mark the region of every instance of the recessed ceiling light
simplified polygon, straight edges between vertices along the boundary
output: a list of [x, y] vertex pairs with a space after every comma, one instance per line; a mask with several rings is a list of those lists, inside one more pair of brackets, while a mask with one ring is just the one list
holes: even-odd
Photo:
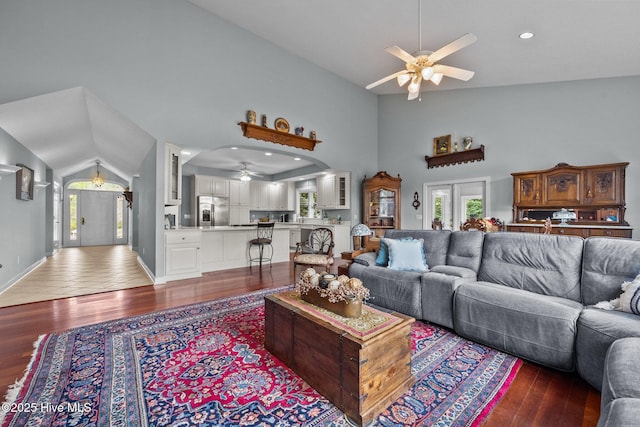
[[189, 155], [193, 154], [189, 151], [183, 150], [182, 149], [181, 154], [185, 155]]
[[270, 152], [265, 152], [265, 156], [270, 156], [273, 154]]
[[524, 40], [533, 38], [535, 34], [532, 32], [524, 32], [519, 35], [520, 40], [521, 39], [525, 39]]
[[238, 147], [234, 146], [233, 146], [229, 148], [231, 148], [231, 150], [238, 150]]
[[295, 157], [294, 159], [295, 161], [299, 161], [302, 159], [298, 157]]

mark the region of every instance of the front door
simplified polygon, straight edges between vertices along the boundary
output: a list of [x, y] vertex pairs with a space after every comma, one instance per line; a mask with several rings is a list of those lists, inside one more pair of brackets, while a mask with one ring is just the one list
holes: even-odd
[[125, 244], [127, 240], [127, 221], [128, 217], [125, 210], [125, 200], [121, 193], [106, 191], [80, 190], [68, 190], [65, 200], [65, 236], [64, 247]]

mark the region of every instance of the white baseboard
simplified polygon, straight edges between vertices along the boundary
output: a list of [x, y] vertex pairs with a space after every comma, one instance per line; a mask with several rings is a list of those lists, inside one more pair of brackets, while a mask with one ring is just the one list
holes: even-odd
[[[159, 283], [153, 274], [146, 264], [138, 254], [137, 259], [138, 263], [139, 263], [154, 285]], [[165, 282], [160, 282], [160, 283], [164, 283]]]
[[8, 289], [12, 286], [18, 281], [46, 261], [46, 256], [27, 267], [24, 271], [9, 279], [9, 281], [2, 285], [0, 285], [0, 293], [1, 293]]

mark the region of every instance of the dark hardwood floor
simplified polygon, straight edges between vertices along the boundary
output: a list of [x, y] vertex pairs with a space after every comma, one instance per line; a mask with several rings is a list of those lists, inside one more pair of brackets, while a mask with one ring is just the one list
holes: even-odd
[[[33, 350], [33, 343], [40, 334], [61, 331], [71, 328], [124, 317], [141, 314], [182, 305], [236, 295], [267, 288], [274, 288], [294, 283], [291, 263], [276, 263], [270, 268], [243, 268], [205, 274], [202, 278], [170, 282], [164, 285], [149, 286], [78, 297], [20, 305], [0, 309], [0, 395], [4, 397], [9, 385], [21, 377]], [[596, 426], [599, 414], [600, 394], [575, 374], [565, 374], [525, 362], [508, 391], [482, 426], [564, 426]]]

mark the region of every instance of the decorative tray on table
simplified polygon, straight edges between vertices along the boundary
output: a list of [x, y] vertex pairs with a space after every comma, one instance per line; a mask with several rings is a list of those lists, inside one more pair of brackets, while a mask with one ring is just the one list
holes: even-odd
[[362, 313], [362, 304], [369, 296], [369, 290], [363, 286], [362, 281], [356, 278], [350, 278], [345, 275], [338, 276], [326, 273], [317, 273], [313, 268], [309, 268], [301, 273], [297, 288], [302, 300], [330, 311], [344, 317], [360, 317]]

